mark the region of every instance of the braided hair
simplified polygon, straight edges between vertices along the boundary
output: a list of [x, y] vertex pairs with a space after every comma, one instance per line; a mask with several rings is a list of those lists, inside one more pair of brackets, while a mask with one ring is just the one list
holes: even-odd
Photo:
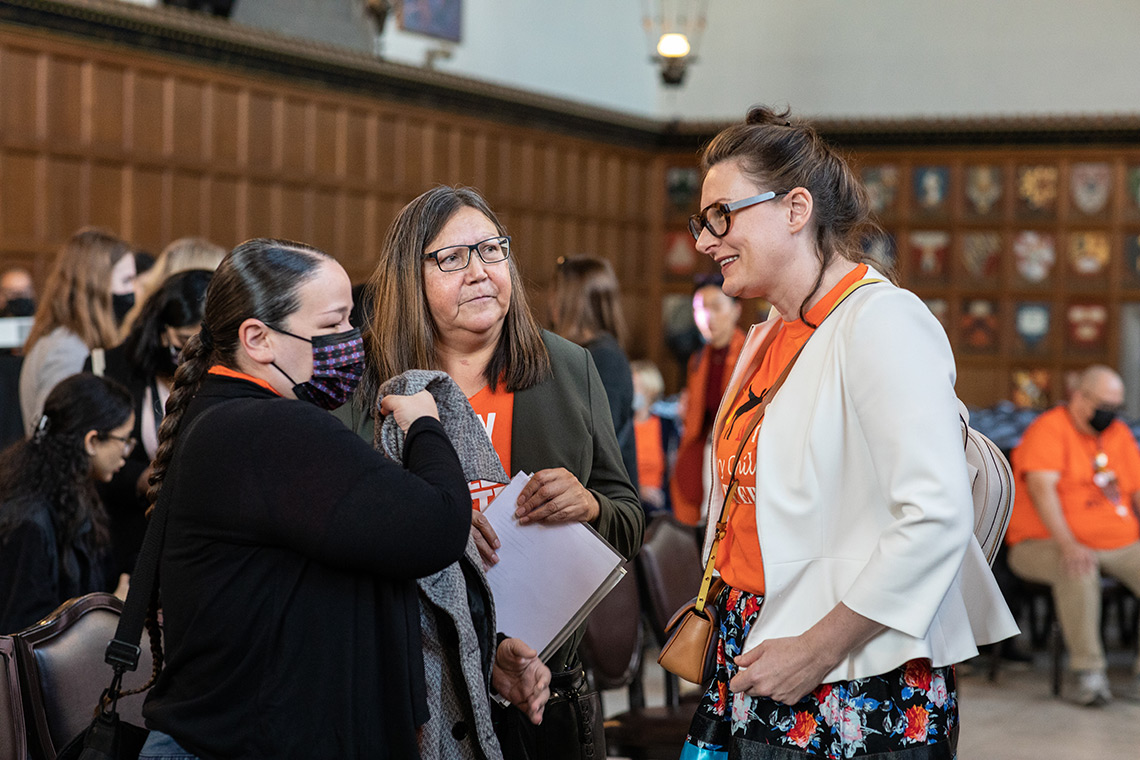
[[[226, 256], [218, 267], [207, 289], [203, 321], [200, 332], [185, 344], [159, 431], [157, 451], [151, 467], [148, 496], [153, 511], [173, 457], [177, 440], [187, 408], [200, 389], [211, 367], [217, 365], [237, 369], [236, 355], [240, 344], [239, 329], [245, 320], [253, 318], [278, 329], [300, 305], [299, 287], [315, 275], [320, 264], [331, 257], [318, 249], [293, 241], [259, 238], [242, 243]], [[146, 620], [154, 666], [151, 679], [144, 686], [122, 694], [140, 693], [152, 686], [162, 669], [163, 655], [157, 617], [161, 602], [156, 592], [150, 603]]]

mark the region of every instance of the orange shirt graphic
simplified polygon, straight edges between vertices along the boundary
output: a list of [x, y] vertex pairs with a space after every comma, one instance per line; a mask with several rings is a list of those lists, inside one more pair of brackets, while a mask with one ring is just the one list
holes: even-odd
[[[728, 409], [719, 438], [716, 442], [716, 464], [722, 499], [735, 466], [739, 485], [732, 503], [724, 506], [729, 512], [726, 534], [719, 545], [716, 566], [726, 583], [733, 587], [756, 594], [764, 594], [765, 580], [756, 520], [755, 497], [757, 482], [755, 456], [758, 425], [743, 450], [738, 465], [735, 459], [741, 444], [740, 438], [751, 423], [754, 409], [814, 330], [803, 321], [798, 319], [791, 322], [784, 322], [752, 377], [742, 385], [742, 389]], [[867, 275], [867, 265], [860, 265], [850, 272], [806, 313], [808, 320], [817, 326], [846, 289]]]
[[[1140, 524], [1132, 507], [1133, 496], [1140, 487], [1140, 450], [1128, 427], [1121, 421], [1115, 421], [1099, 436], [1088, 435], [1078, 430], [1073, 423], [1067, 407], [1062, 405], [1043, 413], [1026, 430], [1021, 442], [1011, 455], [1016, 482], [1014, 507], [1005, 539], [1011, 545], [1027, 539], [1043, 539], [1052, 537], [1038, 515], [1026, 486], [1025, 473], [1035, 471], [1053, 471], [1061, 474], [1057, 487], [1064, 517], [1077, 540], [1089, 548], [1101, 550], [1115, 549], [1140, 540]], [[1101, 479], [1115, 478], [1118, 503], [1114, 503], [1094, 480], [1097, 475], [1096, 457], [1100, 452], [1105, 455]]]
[[[510, 455], [511, 449], [514, 393], [506, 391], [504, 386], [500, 385], [497, 392], [492, 392], [488, 384], [468, 400], [491, 438], [492, 444], [508, 476], [512, 476]], [[469, 482], [473, 509], [483, 511], [506, 485], [483, 480]]]

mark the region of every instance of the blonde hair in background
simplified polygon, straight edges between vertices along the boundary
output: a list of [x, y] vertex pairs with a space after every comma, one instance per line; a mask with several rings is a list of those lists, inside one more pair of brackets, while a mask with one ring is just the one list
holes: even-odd
[[33, 327], [24, 346], [25, 352], [29, 351], [41, 337], [62, 326], [77, 335], [90, 348], [107, 348], [116, 344], [118, 335], [112, 307], [111, 270], [123, 256], [132, 254], [126, 243], [109, 232], [98, 228], [86, 227], [73, 234], [59, 250], [36, 310]]
[[638, 380], [646, 393], [647, 402], [651, 404], [663, 397], [665, 387], [663, 377], [658, 367], [650, 360], [635, 360], [630, 364], [632, 373]]
[[153, 267], [139, 276], [136, 282], [136, 302], [125, 318], [120, 331], [121, 337], [125, 337], [129, 332], [147, 299], [172, 275], [191, 270], [203, 270], [214, 271], [228, 252], [220, 246], [200, 237], [184, 237], [171, 242], [160, 254]]

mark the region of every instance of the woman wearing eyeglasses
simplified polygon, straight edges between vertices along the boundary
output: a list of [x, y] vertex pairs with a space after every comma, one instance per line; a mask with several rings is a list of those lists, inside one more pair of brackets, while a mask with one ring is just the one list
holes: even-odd
[[977, 654], [977, 647], [1017, 633], [973, 533], [973, 507], [954, 390], [955, 365], [945, 333], [920, 300], [863, 261], [860, 236], [870, 227], [865, 193], [851, 169], [807, 124], [789, 124], [786, 116], [758, 106], [739, 124], [722, 131], [703, 151], [702, 210], [689, 223], [699, 250], [719, 264], [729, 296], [767, 299], [774, 307], [767, 321], [753, 327], [732, 375], [713, 427], [714, 479], [705, 546], [726, 586], [715, 599], [721, 611], [718, 665], [692, 723], [682, 758], [821, 756], [843, 758], [897, 754], [912, 760], [955, 757], [958, 725], [954, 664]]
[[[517, 513], [524, 523], [586, 522], [593, 527], [625, 557], [632, 557], [640, 546], [644, 525], [643, 511], [623, 465], [602, 383], [588, 350], [540, 329], [529, 308], [509, 236], [483, 198], [471, 189], [439, 186], [408, 203], [390, 227], [370, 286], [376, 306], [367, 343], [366, 373], [358, 399], [362, 402], [365, 431], [375, 408], [379, 384], [410, 369], [443, 370], [457, 383], [483, 422], [506, 473], [535, 473], [519, 499]], [[590, 750], [604, 757], [600, 705], [596, 693], [588, 693], [577, 649], [582, 637], [581, 629], [546, 662], [551, 672], [551, 701], [543, 711], [537, 701], [499, 711], [496, 728], [506, 758], [585, 757]], [[481, 566], [461, 559], [469, 597], [485, 601], [470, 607], [466, 598], [447, 610], [429, 603], [421, 593], [423, 613], [450, 638], [462, 636], [476, 616], [474, 631], [487, 630], [485, 610], [491, 610]], [[449, 725], [428, 726], [423, 751], [445, 757], [498, 757], [498, 744], [480, 730], [453, 736]], [[485, 564], [494, 564], [503, 548], [480, 512], [501, 488], [499, 483], [470, 482], [474, 538]], [[466, 671], [466, 690], [460, 702], [471, 710], [477, 727], [488, 724], [488, 685], [502, 692], [500, 662], [496, 658], [489, 685], [477, 669]], [[504, 647], [481, 635], [477, 644], [486, 657]]]
[[48, 395], [31, 438], [11, 445], [0, 457], [0, 635], [13, 633], [35, 623], [71, 597], [114, 588], [113, 578], [105, 573], [104, 556], [108, 541], [105, 513], [95, 490], [96, 482], [107, 482], [121, 468], [135, 441], [129, 437], [134, 421], [130, 394], [117, 383], [87, 374], [77, 374], [60, 381]]

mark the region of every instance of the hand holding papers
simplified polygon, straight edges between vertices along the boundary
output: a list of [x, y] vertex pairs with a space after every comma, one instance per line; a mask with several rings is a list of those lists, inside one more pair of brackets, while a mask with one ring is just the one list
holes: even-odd
[[500, 539], [499, 562], [487, 571], [487, 579], [494, 597], [499, 630], [510, 636], [520, 638], [540, 652], [544, 661], [565, 641], [603, 597], [615, 586], [625, 572], [621, 566], [624, 559], [586, 523], [536, 523], [521, 525], [515, 516], [516, 500], [530, 477], [520, 472], [483, 512]]

